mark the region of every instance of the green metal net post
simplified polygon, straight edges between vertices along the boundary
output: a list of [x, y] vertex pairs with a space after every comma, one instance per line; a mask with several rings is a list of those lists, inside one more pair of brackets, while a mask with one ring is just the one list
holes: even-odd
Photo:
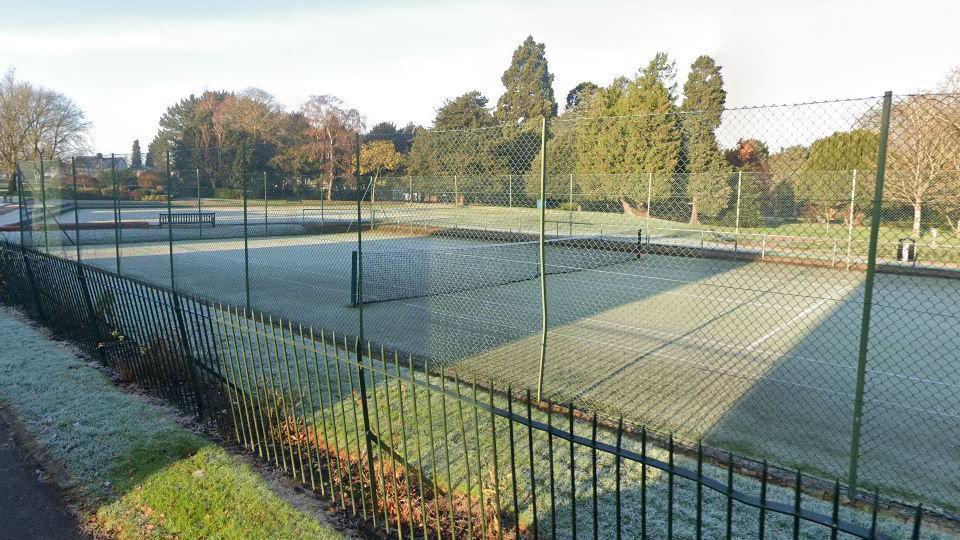
[[877, 250], [882, 206], [892, 99], [892, 92], [888, 91], [884, 94], [883, 101], [876, 175], [870, 231], [867, 266], [864, 288], [863, 309], [859, 348], [850, 456], [850, 462], [848, 484], [851, 497], [855, 495], [857, 489], [859, 457], [866, 367], [870, 334], [870, 322], [874, 284], [877, 264]]
[[[116, 169], [116, 161], [111, 153], [111, 176], [113, 187], [114, 232], [115, 248], [115, 265], [117, 274], [121, 274], [121, 264], [120, 237], [121, 217], [119, 201], [119, 181]], [[168, 187], [169, 185], [169, 154], [167, 157]]]
[[361, 140], [359, 132], [355, 136], [355, 155], [354, 172], [356, 192], [357, 212], [357, 231], [356, 270], [356, 295], [358, 310], [358, 335], [356, 355], [358, 371], [359, 386], [367, 461], [368, 474], [371, 482], [371, 500], [374, 520], [376, 524], [377, 493], [372, 441], [374, 436], [370, 426], [368, 400], [365, 378], [365, 370], [362, 355], [362, 346], [364, 339], [363, 300], [362, 257], [362, 206], [363, 192], [361, 188], [361, 175], [360, 162]]
[[541, 307], [541, 332], [540, 355], [537, 389], [537, 399], [542, 400], [547, 341], [548, 317], [546, 272], [545, 259], [545, 220], [546, 202], [545, 198], [546, 184], [546, 130], [547, 124], [546, 117], [542, 117], [541, 127], [540, 170], [540, 178], [539, 197], [540, 201], [539, 224], [539, 244], [538, 249], [540, 277]]
[[248, 184], [246, 170], [246, 147], [245, 143], [242, 147], [241, 171], [243, 195], [243, 221], [244, 243], [244, 266], [245, 288], [245, 302], [247, 315], [251, 313], [250, 289], [249, 266], [249, 245], [248, 222]]
[[48, 228], [47, 224], [48, 220], [46, 203], [45, 176], [44, 165], [42, 155], [39, 164], [39, 182], [41, 194], [42, 216], [42, 224], [44, 240], [44, 252], [49, 254], [49, 249]]
[[[170, 153], [168, 148], [165, 155], [166, 161], [166, 186], [165, 186], [167, 206], [168, 249], [170, 278], [170, 283], [171, 289], [175, 295], [176, 289], [175, 280], [174, 263], [172, 217], [172, 177], [170, 161]], [[119, 253], [119, 244], [118, 246], [118, 255]]]
[[19, 164], [14, 164], [14, 181], [18, 196], [18, 209], [20, 240], [20, 245], [21, 249], [26, 246], [26, 237], [25, 233], [26, 225], [26, 206], [22, 179], [22, 175], [20, 171]]
[[263, 194], [264, 202], [264, 232], [267, 233], [268, 231], [268, 174], [265, 169], [263, 172], [263, 182], [264, 190]]
[[75, 158], [71, 158], [71, 176], [73, 193], [74, 211], [74, 236], [76, 251], [76, 258], [78, 265], [81, 263], [81, 251], [80, 232], [79, 211], [79, 207], [77, 189], [77, 179]]
[[[201, 181], [200, 172], [199, 166], [195, 171], [196, 180], [197, 186], [197, 197], [198, 219], [199, 220], [202, 213]], [[202, 240], [203, 231], [202, 222], [198, 230], [199, 236]]]
[[738, 171], [737, 174], [736, 193], [735, 210], [735, 235], [739, 235], [740, 229], [741, 202], [742, 184], [742, 171]]

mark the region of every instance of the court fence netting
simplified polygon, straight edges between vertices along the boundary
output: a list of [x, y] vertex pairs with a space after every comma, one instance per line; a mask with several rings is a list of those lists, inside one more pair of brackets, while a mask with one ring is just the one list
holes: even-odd
[[187, 407], [222, 433], [342, 505], [397, 534], [530, 535], [589, 531], [604, 536], [662, 527], [714, 536], [782, 532], [818, 537], [829, 531], [869, 537], [874, 526], [895, 537], [920, 533], [920, 503], [943, 519], [960, 511], [956, 441], [960, 439], [960, 220], [960, 95], [885, 96], [780, 106], [622, 116], [567, 113], [556, 118], [458, 131], [418, 130], [403, 150], [402, 166], [382, 175], [359, 165], [368, 145], [388, 138], [360, 134], [341, 151], [350, 159], [333, 169], [287, 169], [265, 159], [257, 141], [218, 150], [219, 163], [205, 162], [209, 149], [177, 147], [150, 167], [130, 167], [130, 156], [115, 154], [20, 163], [2, 224], [4, 298], [82, 343], [88, 352], [147, 389]]

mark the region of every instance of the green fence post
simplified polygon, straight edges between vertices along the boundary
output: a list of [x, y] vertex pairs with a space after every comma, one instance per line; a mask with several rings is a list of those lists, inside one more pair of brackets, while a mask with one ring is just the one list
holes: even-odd
[[20, 247], [21, 259], [25, 272], [27, 276], [38, 317], [42, 321], [46, 320], [39, 291], [32, 268], [29, 262], [29, 258], [27, 255], [27, 251], [22, 244]]
[[851, 267], [852, 241], [853, 223], [855, 207], [856, 187], [858, 172], [855, 168], [852, 175], [848, 221], [846, 259], [846, 267], [849, 271]]
[[75, 236], [76, 258], [78, 266], [81, 262], [80, 225], [79, 220], [79, 216], [77, 186], [77, 180], [75, 158], [71, 158], [71, 174], [73, 194], [75, 226], [74, 231]]
[[268, 233], [268, 178], [267, 171], [265, 170], [263, 171], [264, 199], [264, 230], [265, 234]]
[[372, 441], [374, 436], [370, 426], [368, 400], [365, 378], [365, 372], [362, 354], [362, 345], [364, 341], [362, 261], [362, 204], [363, 194], [361, 190], [360, 157], [360, 149], [361, 139], [358, 132], [355, 136], [355, 157], [354, 170], [356, 190], [358, 224], [357, 229], [356, 270], [356, 298], [358, 309], [358, 336], [356, 355], [357, 362], [363, 426], [364, 427], [368, 474], [371, 482], [371, 499], [374, 521], [376, 521], [378, 503]]
[[[168, 220], [167, 224], [168, 232], [168, 251], [169, 257], [170, 285], [171, 289], [175, 294], [176, 288], [175, 283], [173, 242], [172, 225], [172, 178], [169, 148], [166, 152], [166, 184], [165, 188], [166, 194]], [[119, 243], [118, 245], [118, 273], [119, 271]]]
[[201, 189], [200, 170], [198, 166], [195, 171], [197, 186], [197, 197], [198, 217], [199, 227], [198, 225], [199, 236], [202, 240], [202, 233], [203, 229], [201, 217], [202, 211], [202, 202]]
[[539, 257], [541, 304], [541, 333], [540, 356], [537, 389], [537, 400], [542, 400], [547, 341], [548, 317], [546, 272], [545, 263], [545, 217], [546, 203], [545, 199], [546, 167], [546, 130], [547, 124], [546, 117], [542, 117], [541, 126], [540, 173], [539, 197], [540, 201], [539, 236]]
[[45, 175], [43, 159], [41, 154], [39, 164], [39, 180], [41, 192], [42, 216], [42, 222], [44, 241], [44, 252], [49, 254], [48, 222], [45, 187]]
[[[25, 203], [23, 179], [18, 166], [15, 180], [18, 184], [19, 199], [21, 204], [20, 215], [21, 240], [20, 249], [21, 260], [31, 289], [32, 297], [39, 320], [44, 320], [44, 312], [42, 306], [41, 300], [32, 269], [27, 256], [27, 249], [24, 242], [25, 238], [23, 232], [27, 225], [25, 217], [27, 212]], [[32, 218], [30, 226], [32, 227]]]
[[75, 157], [71, 159], [71, 173], [74, 196], [75, 235], [76, 257], [77, 273], [78, 281], [89, 320], [92, 327], [93, 337], [96, 343], [95, 347], [97, 355], [102, 365], [106, 365], [106, 358], [102, 346], [104, 341], [100, 329], [100, 319], [93, 305], [91, 296], [87, 282], [82, 261], [78, 201]]
[[[116, 161], [111, 153], [111, 177], [113, 185], [114, 218], [115, 224], [114, 230], [115, 234], [115, 263], [117, 275], [121, 273], [121, 253], [120, 249], [121, 237], [121, 216], [119, 200], [119, 181], [116, 169]], [[169, 165], [168, 167], [168, 176], [169, 174]]]
[[202, 391], [203, 385], [196, 367], [197, 358], [193, 355], [189, 340], [183, 315], [183, 309], [179, 294], [174, 289], [171, 292], [175, 320], [178, 327], [179, 337], [181, 341], [184, 355], [184, 361], [187, 365], [195, 397], [195, 402], [198, 420], [202, 421], [204, 417], [204, 409], [202, 395]]
[[243, 221], [244, 243], [244, 261], [245, 283], [245, 298], [246, 312], [249, 316], [251, 312], [250, 289], [249, 268], [249, 246], [248, 223], [248, 184], [246, 170], [246, 143], [242, 145], [241, 171], [243, 194]]
[[741, 196], [742, 176], [742, 171], [738, 171], [737, 177], [736, 192], [735, 215], [735, 235], [739, 235], [740, 230]]
[[849, 477], [848, 482], [850, 495], [855, 496], [857, 488], [859, 457], [865, 378], [869, 340], [873, 290], [876, 270], [877, 251], [883, 196], [887, 148], [891, 114], [892, 92], [888, 91], [884, 94], [883, 101], [880, 134], [869, 243], [867, 268], [864, 289], [864, 298], [859, 350], [851, 444]]
[[[23, 187], [22, 179], [22, 175], [20, 171], [19, 164], [15, 162], [14, 169], [14, 182], [18, 197], [18, 209], [20, 245], [22, 249], [26, 244], [26, 238], [25, 231], [27, 226], [27, 222], [26, 218], [27, 214], [26, 200]], [[32, 227], [32, 222], [30, 226]]]

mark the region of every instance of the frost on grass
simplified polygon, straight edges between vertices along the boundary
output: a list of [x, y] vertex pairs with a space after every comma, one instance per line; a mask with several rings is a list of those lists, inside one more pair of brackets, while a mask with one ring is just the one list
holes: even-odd
[[0, 399], [8, 404], [39, 443], [68, 470], [87, 507], [96, 512], [94, 528], [110, 537], [214, 537], [331, 538], [341, 536], [333, 528], [298, 511], [271, 491], [259, 475], [216, 446], [181, 427], [166, 414], [176, 414], [138, 396], [121, 392], [102, 372], [92, 368], [62, 346], [21, 321], [11, 312], [0, 311], [0, 339], [8, 345], [0, 356]]

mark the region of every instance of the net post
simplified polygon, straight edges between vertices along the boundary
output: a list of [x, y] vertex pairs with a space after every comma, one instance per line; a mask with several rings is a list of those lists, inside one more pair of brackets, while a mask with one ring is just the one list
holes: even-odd
[[651, 225], [651, 215], [652, 193], [652, 179], [653, 173], [648, 171], [647, 193], [646, 206], [646, 227], [648, 230], [648, 238]]
[[350, 287], [351, 301], [351, 305], [355, 307], [359, 306], [358, 299], [358, 255], [356, 250], [351, 251], [351, 282]]
[[246, 151], [246, 141], [241, 145], [241, 158], [240, 171], [242, 183], [243, 201], [243, 221], [244, 243], [244, 266], [245, 288], [245, 304], [247, 314], [251, 313], [250, 289], [249, 268], [249, 245], [248, 222], [248, 183], [246, 167], [247, 152]]
[[[174, 261], [172, 222], [172, 176], [170, 158], [170, 153], [169, 148], [165, 151], [166, 169], [166, 184], [165, 189], [166, 193], [167, 211], [168, 245], [170, 280], [170, 284], [171, 290], [175, 293], [176, 289], [175, 284]], [[118, 271], [119, 269], [119, 243], [118, 245]]]
[[77, 182], [75, 158], [71, 158], [71, 177], [73, 193], [74, 211], [74, 224], [76, 255], [78, 266], [81, 262], [80, 231], [78, 204]]
[[864, 289], [863, 311], [858, 356], [858, 361], [851, 443], [848, 488], [851, 497], [856, 495], [857, 489], [860, 443], [864, 394], [865, 378], [869, 340], [873, 290], [876, 272], [877, 252], [882, 205], [892, 101], [892, 91], [886, 91], [883, 100], [877, 163], [877, 168], [874, 191], [866, 275]]
[[198, 229], [200, 238], [202, 239], [202, 229], [203, 231], [202, 222], [202, 202], [201, 193], [200, 170], [198, 166], [195, 171], [196, 176], [197, 188], [197, 198], [198, 218], [199, 225]]
[[853, 219], [855, 207], [855, 195], [858, 172], [858, 170], [854, 168], [852, 176], [849, 208], [848, 221], [847, 248], [846, 259], [847, 261], [846, 266], [847, 270], [850, 270], [852, 263], [851, 264], [852, 248], [852, 241]]
[[740, 227], [741, 191], [742, 181], [742, 171], [738, 171], [737, 178], [736, 198], [735, 213], [735, 234], [739, 235]]
[[[120, 230], [120, 215], [119, 192], [119, 181], [117, 173], [116, 175], [114, 154], [111, 154], [111, 178], [113, 186], [114, 226], [115, 254], [115, 265], [117, 274], [121, 274]], [[168, 171], [169, 174], [169, 166]]]
[[545, 259], [545, 217], [546, 203], [545, 199], [546, 167], [546, 135], [547, 121], [545, 115], [541, 120], [540, 179], [539, 193], [540, 203], [539, 232], [539, 247], [538, 251], [539, 259], [541, 304], [541, 337], [539, 367], [537, 389], [537, 400], [541, 402], [543, 387], [546, 355], [548, 324], [548, 313]]
[[48, 223], [48, 219], [46, 202], [45, 175], [44, 164], [42, 154], [40, 154], [39, 165], [39, 180], [41, 192], [42, 216], [42, 223], [44, 239], [44, 249], [45, 253], [49, 254]]
[[264, 198], [264, 230], [265, 234], [268, 233], [268, 175], [266, 169], [263, 172]]
[[354, 173], [356, 191], [358, 224], [357, 229], [357, 249], [354, 253], [356, 263], [354, 267], [356, 271], [356, 298], [358, 309], [358, 335], [356, 351], [359, 385], [366, 454], [366, 465], [371, 484], [371, 503], [373, 511], [374, 520], [376, 520], [378, 503], [372, 441], [374, 437], [370, 423], [368, 398], [366, 389], [365, 372], [362, 350], [362, 346], [364, 342], [362, 280], [362, 200], [360, 164], [361, 136], [357, 131], [355, 138]]
[[[27, 225], [27, 209], [25, 199], [22, 179], [22, 175], [20, 170], [19, 163], [15, 163], [13, 168], [14, 172], [14, 178], [13, 178], [18, 197], [18, 206], [20, 237], [20, 245], [22, 249], [26, 244], [26, 239], [25, 232]], [[32, 223], [30, 225], [32, 228]]]

